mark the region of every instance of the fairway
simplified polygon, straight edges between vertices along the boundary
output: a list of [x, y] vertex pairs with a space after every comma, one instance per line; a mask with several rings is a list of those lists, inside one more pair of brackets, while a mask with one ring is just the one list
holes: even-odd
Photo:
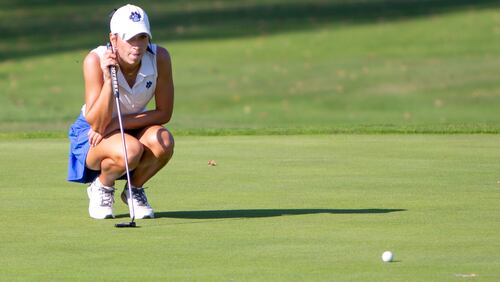
[[[169, 126], [177, 131], [198, 135], [210, 132], [226, 134], [241, 131], [300, 133], [500, 133], [500, 91], [498, 84], [500, 61], [500, 8], [497, 0], [432, 0], [428, 1], [386, 0], [347, 1], [343, 0], [226, 0], [216, 1], [200, 0], [195, 2], [155, 0], [145, 6], [151, 13], [155, 42], [169, 49], [172, 55], [176, 93], [174, 115]], [[15, 12], [0, 12], [8, 26], [8, 32], [0, 46], [0, 89], [4, 90], [0, 98], [0, 133], [37, 131], [65, 132], [84, 102], [83, 91], [82, 60], [92, 47], [105, 42], [107, 16], [114, 4], [101, 5], [84, 2], [68, 4], [58, 3], [59, 10], [49, 5], [36, 5], [27, 13], [21, 4]], [[24, 35], [40, 28], [39, 18], [45, 19], [46, 30], [56, 33], [53, 40], [40, 40], [39, 33]], [[83, 15], [90, 17], [91, 28], [84, 24]], [[62, 26], [55, 19], [67, 19], [67, 25]], [[14, 56], [2, 60], [3, 53]]]
[[[500, 280], [499, 201], [498, 173], [500, 169], [500, 135], [291, 135], [287, 136], [235, 136], [213, 137], [181, 136], [176, 139], [176, 152], [171, 164], [148, 184], [148, 195], [158, 217], [152, 220], [139, 220], [137, 229], [115, 229], [113, 224], [127, 220], [127, 208], [119, 201], [115, 205], [119, 218], [112, 220], [93, 220], [88, 217], [85, 186], [65, 182], [67, 141], [62, 139], [5, 139], [0, 141], [0, 154], [2, 202], [0, 209], [2, 216], [0, 259], [0, 278], [5, 281], [111, 280], [172, 281], [461, 281], [476, 277], [478, 281], [496, 281]], [[385, 249], [395, 253], [395, 263], [383, 263], [379, 257]], [[217, 161], [217, 166], [207, 166], [207, 160]]]

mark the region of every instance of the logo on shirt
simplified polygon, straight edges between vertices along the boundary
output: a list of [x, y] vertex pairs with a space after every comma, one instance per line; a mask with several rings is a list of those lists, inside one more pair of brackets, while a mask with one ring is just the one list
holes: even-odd
[[141, 17], [140, 13], [136, 11], [134, 13], [133, 11], [129, 17], [133, 22], [136, 22], [140, 21]]
[[152, 81], [148, 81], [146, 84], [146, 88], [149, 89], [152, 85]]

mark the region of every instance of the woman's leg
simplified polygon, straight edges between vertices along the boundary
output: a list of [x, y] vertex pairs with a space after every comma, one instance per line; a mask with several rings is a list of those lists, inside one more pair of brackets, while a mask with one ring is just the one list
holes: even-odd
[[[87, 192], [89, 199], [89, 215], [95, 219], [113, 218], [114, 188], [115, 180], [125, 173], [125, 161], [122, 144], [121, 136], [118, 132], [105, 138], [96, 146], [89, 149], [86, 160], [87, 167], [91, 169], [100, 171], [99, 177], [93, 181], [91, 185], [87, 188]], [[127, 146], [127, 151], [129, 163], [129, 167], [133, 169], [138, 165], [143, 153], [143, 145], [134, 137], [129, 135], [125, 135]]]
[[162, 168], [166, 165], [173, 155], [174, 149], [174, 142], [172, 134], [165, 128], [161, 126], [156, 125], [148, 127], [141, 131], [137, 137], [143, 146], [143, 151], [142, 156], [134, 171], [131, 181], [132, 185], [136, 187], [141, 187]]
[[[119, 132], [118, 132], [105, 138], [95, 147], [91, 147], [87, 155], [86, 164], [88, 168], [95, 170], [100, 170], [99, 180], [103, 185], [112, 187], [114, 186], [115, 180], [125, 174], [125, 161], [122, 144], [121, 136]], [[139, 164], [143, 155], [144, 151], [143, 145], [137, 138], [127, 134], [125, 134], [125, 141], [127, 146], [128, 164], [130, 170], [134, 170]]]

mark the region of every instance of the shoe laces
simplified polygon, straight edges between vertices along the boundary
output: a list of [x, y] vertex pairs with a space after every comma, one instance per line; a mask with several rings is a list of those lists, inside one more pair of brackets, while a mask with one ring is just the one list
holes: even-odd
[[112, 190], [106, 189], [103, 187], [99, 187], [98, 190], [100, 195], [101, 203], [100, 205], [103, 207], [112, 207], [112, 205], [114, 202], [114, 189]]
[[139, 206], [149, 206], [146, 195], [143, 188], [140, 189], [136, 188], [132, 188], [132, 198], [136, 201]]

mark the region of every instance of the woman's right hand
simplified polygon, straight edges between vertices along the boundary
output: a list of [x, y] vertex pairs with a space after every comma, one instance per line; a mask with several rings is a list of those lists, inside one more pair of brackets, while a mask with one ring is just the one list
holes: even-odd
[[88, 137], [91, 147], [95, 147], [102, 141], [103, 137], [101, 134], [95, 131], [91, 128], [88, 133]]
[[104, 79], [107, 80], [111, 79], [111, 76], [109, 68], [110, 66], [114, 66], [118, 67], [118, 65], [116, 53], [114, 53], [110, 50], [106, 50], [100, 62], [100, 66], [104, 76]]

